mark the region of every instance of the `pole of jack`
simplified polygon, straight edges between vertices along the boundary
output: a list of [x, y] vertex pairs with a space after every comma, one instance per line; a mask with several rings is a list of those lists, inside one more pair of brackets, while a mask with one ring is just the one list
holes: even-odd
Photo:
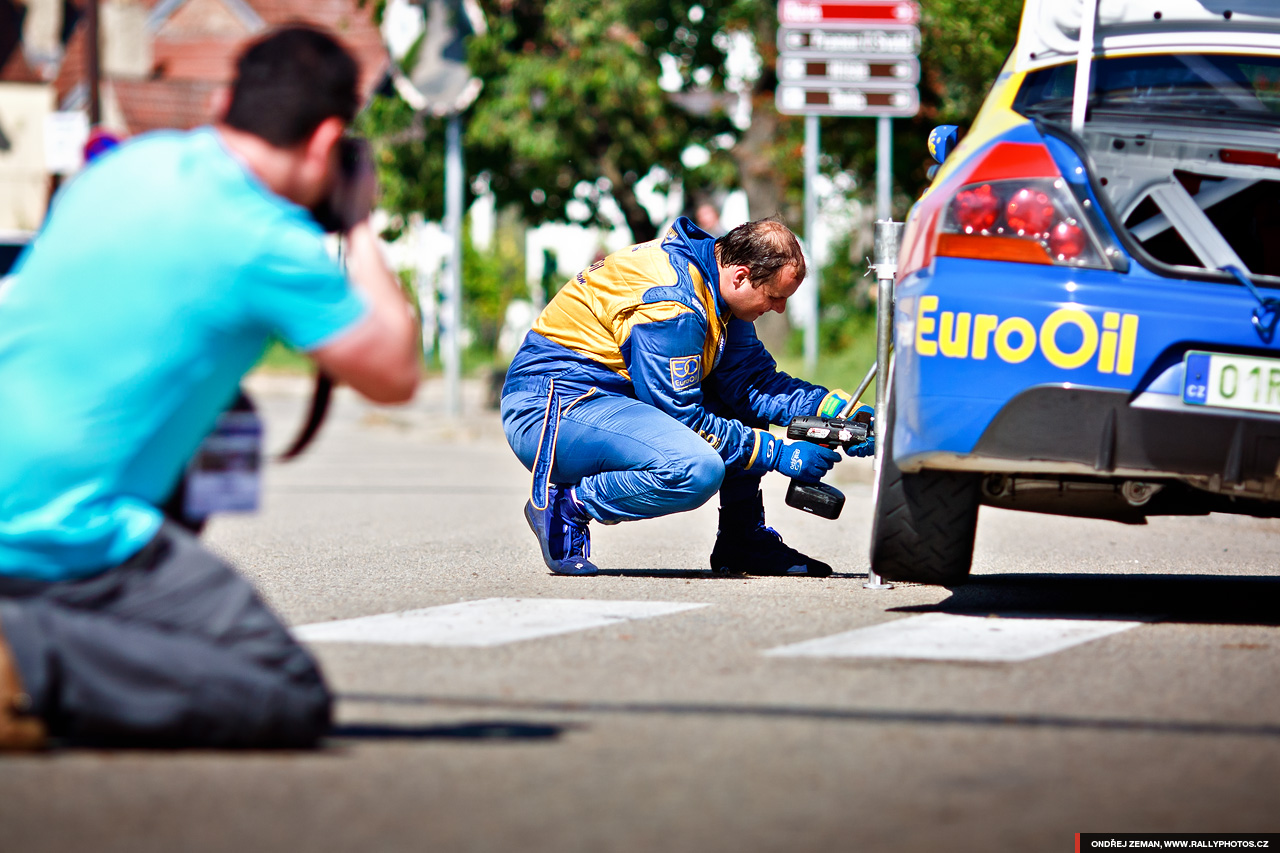
[[[876, 395], [876, 424], [887, 424], [887, 398], [889, 390], [894, 304], [894, 282], [896, 277], [898, 252], [904, 224], [886, 220], [879, 220], [875, 222], [873, 266], [878, 283], [877, 298], [877, 366], [885, 366], [875, 371]], [[869, 589], [888, 589], [894, 586], [883, 581], [873, 568], [868, 568], [868, 581], [863, 586]], [[874, 471], [877, 478], [883, 461], [884, 443], [877, 440], [874, 461]]]

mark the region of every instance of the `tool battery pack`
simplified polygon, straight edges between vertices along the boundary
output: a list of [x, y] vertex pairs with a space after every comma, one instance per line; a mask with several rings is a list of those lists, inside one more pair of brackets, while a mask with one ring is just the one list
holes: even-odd
[[785, 501], [788, 505], [827, 519], [835, 519], [839, 517], [845, 502], [845, 497], [841, 491], [829, 485], [822, 483], [807, 484], [792, 480], [787, 491]]

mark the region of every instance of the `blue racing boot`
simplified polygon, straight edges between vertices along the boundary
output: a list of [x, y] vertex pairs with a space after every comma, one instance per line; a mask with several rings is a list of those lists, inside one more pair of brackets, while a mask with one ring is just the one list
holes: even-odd
[[549, 490], [547, 509], [541, 510], [535, 508], [530, 501], [525, 504], [525, 517], [531, 529], [538, 538], [544, 560], [549, 569], [555, 574], [587, 576], [597, 574], [598, 568], [587, 559], [590, 553], [589, 515], [573, 495], [572, 488], [552, 485]]

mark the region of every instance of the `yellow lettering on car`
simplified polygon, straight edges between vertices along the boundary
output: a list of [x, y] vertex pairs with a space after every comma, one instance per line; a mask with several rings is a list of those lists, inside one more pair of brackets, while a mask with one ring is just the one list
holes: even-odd
[[1126, 314], [1122, 318], [1119, 343], [1119, 351], [1116, 370], [1120, 375], [1128, 375], [1132, 373], [1137, 336], [1138, 322], [1138, 316]]
[[[1052, 365], [1065, 369], [1075, 369], [1087, 363], [1096, 352], [1098, 343], [1098, 328], [1093, 319], [1083, 310], [1063, 308], [1055, 311], [1049, 315], [1041, 326], [1040, 335], [1040, 347], [1046, 358]], [[1066, 324], [1075, 325], [1080, 331], [1083, 338], [1079, 348], [1073, 353], [1065, 353], [1057, 346], [1056, 335], [1059, 329]]]
[[[1030, 321], [1020, 317], [1011, 317], [1001, 321], [995, 332], [995, 350], [1001, 359], [1010, 363], [1021, 363], [1031, 356], [1036, 347], [1036, 332]], [[1010, 337], [1015, 334], [1019, 336], [1019, 344], [1015, 347], [1010, 344]]]
[[967, 357], [969, 342], [970, 316], [966, 311], [957, 315], [952, 312], [942, 312], [938, 344], [943, 356], [957, 358]]
[[916, 321], [916, 329], [915, 346], [918, 353], [923, 356], [932, 356], [937, 354], [937, 341], [927, 340], [925, 336], [934, 332], [937, 322], [929, 315], [937, 310], [939, 300], [937, 296], [926, 295], [919, 298]]
[[999, 319], [997, 315], [977, 314], [974, 321], [972, 358], [980, 360], [986, 358], [988, 353], [988, 340], [999, 324]]
[[1101, 343], [1099, 356], [1098, 369], [1100, 373], [1112, 373], [1115, 369], [1118, 338], [1117, 334], [1120, 324], [1120, 314], [1116, 312], [1105, 312], [1103, 316], [1103, 331], [1101, 335]]
[[[1131, 375], [1134, 368], [1139, 320], [1138, 316], [1111, 311], [1102, 312], [1101, 323], [1083, 308], [1060, 308], [1050, 313], [1038, 327], [1025, 318], [940, 310], [939, 296], [926, 295], [918, 298], [915, 322], [915, 348], [918, 355], [985, 360], [992, 349], [1003, 362], [1014, 364], [1025, 362], [1038, 350], [1049, 364], [1061, 369], [1072, 370], [1094, 363], [1098, 372]], [[1060, 334], [1066, 326], [1078, 330], [1060, 342]]]

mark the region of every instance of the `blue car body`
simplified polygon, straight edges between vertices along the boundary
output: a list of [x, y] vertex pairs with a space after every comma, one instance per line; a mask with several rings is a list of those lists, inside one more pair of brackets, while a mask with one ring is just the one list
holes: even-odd
[[[1101, 1], [1093, 50], [1064, 43], [1062, 12], [1047, 0], [1029, 0], [1017, 45], [973, 125], [959, 141], [941, 129], [929, 141], [943, 165], [907, 219], [895, 292], [892, 379], [872, 552], [897, 579], [945, 582], [967, 574], [978, 504], [1141, 523], [1150, 514], [1197, 514], [1220, 511], [1280, 516], [1280, 195], [1280, 94], [1280, 9], [1225, 16], [1194, 0], [1169, 0], [1162, 15], [1132, 17], [1138, 4]], [[937, 506], [957, 518], [930, 534], [930, 484], [944, 481], [949, 498]], [[932, 575], [909, 567], [925, 553], [970, 549]], [[1072, 81], [1083, 67], [1090, 87]]]

